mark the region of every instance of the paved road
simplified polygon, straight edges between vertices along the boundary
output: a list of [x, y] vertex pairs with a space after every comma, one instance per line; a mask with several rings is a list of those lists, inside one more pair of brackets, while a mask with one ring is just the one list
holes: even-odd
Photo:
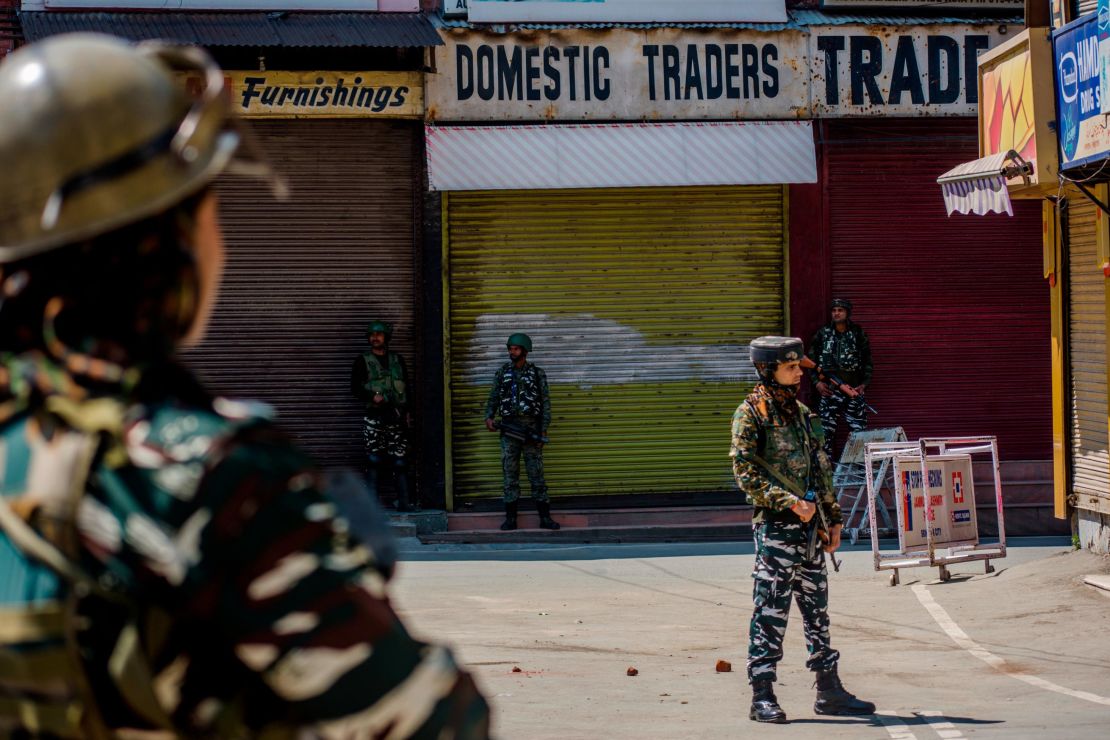
[[[762, 727], [746, 719], [750, 694], [743, 671], [747, 625], [751, 612], [751, 544], [532, 547], [452, 546], [407, 548], [394, 587], [394, 599], [415, 633], [449, 642], [474, 672], [494, 706], [497, 737], [510, 739], [763, 737], [925, 740], [971, 738], [1106, 738], [1110, 722], [1110, 598], [1080, 583], [1083, 573], [1110, 573], [1110, 560], [1072, 550], [1063, 538], [1016, 540], [993, 574], [985, 575], [981, 563], [955, 567], [953, 580], [940, 584], [934, 568], [903, 571], [902, 585], [891, 588], [885, 576], [872, 571], [870, 553], [862, 548], [844, 553], [843, 572], [833, 575], [831, 605], [834, 645], [842, 651], [841, 674], [850, 690], [877, 703], [883, 714], [874, 718], [827, 718], [812, 714], [812, 677], [804, 668], [805, 648], [797, 615], [791, 621], [777, 691], [792, 724]], [[716, 673], [717, 659], [732, 661], [734, 673]]]

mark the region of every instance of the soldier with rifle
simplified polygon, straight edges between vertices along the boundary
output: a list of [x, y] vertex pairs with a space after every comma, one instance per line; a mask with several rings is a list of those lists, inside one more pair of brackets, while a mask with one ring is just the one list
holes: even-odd
[[[393, 569], [380, 516], [357, 477], [328, 474], [283, 434], [259, 405], [214, 398], [175, 357], [177, 349], [200, 339], [212, 311], [225, 255], [213, 181], [224, 172], [267, 172], [266, 163], [238, 152], [246, 134], [232, 117], [224, 74], [201, 49], [156, 42], [133, 45], [111, 36], [70, 33], [24, 46], [0, 63], [0, 156], [6, 174], [0, 184], [0, 579], [0, 738], [447, 738], [482, 740], [488, 737], [488, 706], [447, 649], [412, 638], [390, 605], [387, 582]], [[200, 79], [200, 89], [188, 90], [182, 78]]]
[[803, 621], [809, 656], [805, 666], [816, 673], [816, 714], [857, 715], [874, 713], [875, 706], [846, 692], [838, 675], [839, 653], [831, 647], [825, 553], [832, 555], [840, 545], [842, 516], [832, 488], [830, 464], [822, 446], [823, 432], [819, 419], [796, 398], [802, 375], [803, 344], [798, 338], [767, 336], [752, 341], [749, 354], [761, 380], [738, 408], [733, 416], [730, 455], [737, 484], [755, 508], [753, 519], [755, 553], [753, 601], [755, 609], [749, 626], [748, 675], [754, 693], [748, 718], [759, 722], [786, 723], [786, 716], [773, 693], [792, 599], [797, 601]]
[[367, 336], [371, 349], [357, 356], [352, 367], [351, 385], [353, 395], [364, 403], [365, 411], [363, 430], [366, 455], [366, 481], [372, 495], [378, 496], [378, 484], [382, 478], [392, 476], [396, 497], [393, 508], [401, 512], [417, 511], [420, 507], [411, 501], [408, 477], [408, 431], [411, 424], [408, 397], [407, 369], [402, 355], [389, 349], [394, 327], [388, 322], [376, 320], [367, 325]]
[[844, 298], [835, 298], [830, 304], [831, 321], [816, 332], [810, 345], [809, 357], [817, 367], [809, 370], [809, 378], [819, 394], [817, 411], [826, 432], [825, 451], [833, 458], [833, 446], [838, 420], [841, 415], [851, 431], [860, 431], [867, 427], [867, 411], [875, 412], [865, 401], [866, 388], [871, 382], [873, 367], [869, 338], [862, 327], [851, 320], [852, 302]]
[[503, 497], [506, 516], [500, 530], [516, 530], [520, 490], [520, 459], [523, 455], [533, 498], [536, 504], [541, 528], [558, 530], [561, 526], [551, 518], [550, 502], [544, 476], [542, 451], [547, 439], [547, 430], [551, 420], [550, 400], [546, 375], [542, 369], [526, 360], [533, 342], [526, 333], [514, 333], [506, 340], [510, 359], [497, 370], [491, 387], [485, 413], [485, 424], [489, 431], [500, 431], [503, 477]]

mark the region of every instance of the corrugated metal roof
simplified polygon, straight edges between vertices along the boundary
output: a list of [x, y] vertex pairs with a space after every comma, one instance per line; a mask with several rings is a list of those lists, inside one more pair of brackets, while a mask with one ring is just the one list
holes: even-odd
[[21, 12], [19, 16], [28, 41], [68, 32], [89, 31], [108, 33], [134, 40], [163, 39], [197, 44], [208, 47], [417, 47], [442, 45], [441, 38], [426, 16], [420, 13], [292, 12], [224, 12], [202, 13], [180, 12], [51, 12]]
[[994, 17], [930, 16], [926, 17], [846, 14], [833, 14], [812, 10], [788, 10], [790, 20], [785, 23], [624, 23], [614, 22], [610, 23], [512, 24], [474, 24], [465, 19], [446, 19], [437, 16], [432, 19], [437, 27], [483, 30], [495, 33], [510, 33], [517, 30], [604, 29], [615, 28], [642, 29], [668, 28], [752, 30], [770, 32], [789, 30], [806, 30], [810, 26], [864, 25], [879, 26], [907, 26], [947, 24], [992, 25], [1003, 23], [1010, 25], [1024, 25], [1022, 17]]

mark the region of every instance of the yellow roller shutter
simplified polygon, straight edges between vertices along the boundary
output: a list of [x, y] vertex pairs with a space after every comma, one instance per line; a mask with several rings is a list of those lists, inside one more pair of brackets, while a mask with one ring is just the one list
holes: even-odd
[[501, 483], [498, 439], [483, 427], [485, 401], [494, 372], [506, 359], [505, 339], [515, 330], [530, 333], [536, 346], [529, 359], [548, 371], [553, 417], [544, 461], [551, 495], [734, 491], [727, 454], [731, 414], [755, 379], [747, 358], [747, 343], [756, 336], [783, 332], [784, 320], [784, 188], [746, 187], [464, 192], [449, 194], [447, 212], [452, 476], [455, 497], [499, 496]]
[[1069, 199], [1069, 278], [1067, 288], [1069, 300], [1069, 327], [1068, 346], [1071, 395], [1071, 487], [1076, 496], [1076, 507], [1110, 512], [1110, 457], [1108, 449], [1106, 359], [1106, 313], [1104, 279], [1096, 256], [1095, 207], [1087, 198], [1077, 196]]

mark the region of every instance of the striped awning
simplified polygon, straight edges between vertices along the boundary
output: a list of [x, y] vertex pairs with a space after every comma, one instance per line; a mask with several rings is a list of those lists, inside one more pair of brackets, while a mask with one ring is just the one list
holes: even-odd
[[1007, 183], [1008, 178], [1031, 174], [1031, 165], [1023, 160], [1015, 151], [1011, 150], [964, 163], [946, 172], [936, 180], [941, 186], [948, 215], [953, 213], [985, 215], [991, 212], [1013, 216], [1013, 210]]
[[817, 182], [813, 128], [808, 120], [784, 122], [750, 122], [488, 126], [427, 126], [427, 156], [430, 187], [434, 190], [540, 189], [660, 186], [741, 185]]

